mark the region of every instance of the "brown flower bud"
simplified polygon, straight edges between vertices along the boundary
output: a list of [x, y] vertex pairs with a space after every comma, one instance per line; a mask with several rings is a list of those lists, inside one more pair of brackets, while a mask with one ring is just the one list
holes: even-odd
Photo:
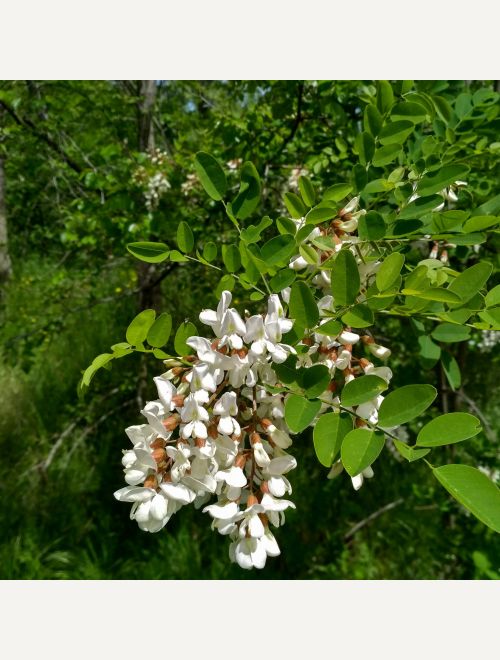
[[165, 449], [160, 447], [153, 450], [152, 455], [153, 458], [157, 464], [163, 464], [165, 460], [167, 455]]
[[270, 491], [269, 490], [268, 482], [267, 481], [263, 481], [260, 486], [260, 488], [261, 492], [265, 494], [269, 494]]
[[355, 427], [358, 428], [363, 428], [367, 426], [367, 424], [364, 420], [357, 418], [355, 418]]
[[247, 507], [250, 507], [254, 505], [254, 504], [258, 504], [259, 502], [256, 496], [252, 494], [251, 493], [248, 497], [247, 502]]
[[150, 447], [153, 449], [163, 448], [165, 447], [166, 443], [164, 439], [160, 437], [158, 437], [151, 443]]
[[172, 396], [172, 401], [176, 407], [182, 407], [184, 403], [185, 397], [184, 395], [180, 395], [178, 394], [173, 397]]
[[175, 414], [171, 415], [165, 419], [162, 423], [166, 430], [169, 431], [173, 431], [178, 426], [180, 422], [180, 418], [179, 414], [175, 413]]
[[262, 439], [259, 433], [255, 432], [255, 431], [250, 434], [250, 441], [252, 445], [256, 443], [261, 443], [262, 441]]
[[196, 439], [195, 437], [195, 443], [198, 448], [202, 448], [205, 447], [206, 443], [206, 440], [202, 438], [197, 437]]
[[243, 454], [238, 454], [235, 460], [234, 465], [239, 468], [243, 469], [245, 465], [247, 459], [246, 458]]
[[144, 482], [144, 486], [145, 488], [149, 488], [156, 489], [158, 484], [157, 485], [157, 480], [156, 475], [148, 475], [145, 480]]
[[361, 341], [365, 344], [374, 344], [375, 342], [375, 341], [372, 336], [367, 335], [363, 335], [365, 336], [361, 336]]

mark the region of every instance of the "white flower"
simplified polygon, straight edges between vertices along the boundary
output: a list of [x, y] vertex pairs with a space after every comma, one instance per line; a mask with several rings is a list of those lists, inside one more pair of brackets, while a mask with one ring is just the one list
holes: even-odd
[[186, 439], [190, 437], [197, 437], [203, 439], [207, 438], [208, 435], [205, 423], [209, 421], [209, 416], [208, 411], [199, 404], [194, 393], [187, 396], [186, 398], [181, 413], [181, 419], [184, 424], [181, 428], [181, 436]]
[[354, 490], [359, 490], [363, 484], [365, 478], [372, 478], [374, 475], [373, 469], [369, 466], [360, 473], [351, 478], [352, 483]]
[[238, 414], [238, 409], [236, 396], [236, 392], [225, 392], [215, 405], [213, 409], [214, 414], [220, 416], [220, 419], [217, 428], [220, 433], [228, 435], [234, 434], [238, 436], [241, 432], [240, 426], [238, 422], [234, 417]]

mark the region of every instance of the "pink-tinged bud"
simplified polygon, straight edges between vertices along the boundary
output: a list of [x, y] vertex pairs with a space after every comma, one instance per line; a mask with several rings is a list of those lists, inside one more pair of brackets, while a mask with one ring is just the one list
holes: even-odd
[[197, 361], [198, 358], [196, 356], [192, 355], [186, 355], [188, 356], [184, 356], [183, 359], [188, 362], [192, 363], [196, 361]]
[[242, 454], [238, 454], [235, 460], [234, 465], [239, 468], [243, 469], [245, 465], [247, 460], [246, 456]]
[[157, 480], [156, 475], [150, 475], [148, 476], [147, 476], [144, 482], [144, 486], [145, 488], [149, 488], [156, 489], [158, 484], [157, 485]]
[[176, 429], [180, 422], [180, 417], [178, 414], [174, 414], [167, 417], [164, 421], [163, 419], [162, 423], [164, 427], [167, 431], [172, 431]]
[[263, 494], [269, 494], [270, 492], [269, 488], [268, 483], [267, 481], [263, 481], [260, 486], [260, 489]]
[[307, 337], [306, 337], [302, 339], [301, 343], [308, 346], [312, 346], [314, 342], [313, 341], [311, 338]]
[[196, 447], [201, 448], [205, 447], [206, 443], [206, 440], [202, 438], [197, 437], [196, 439], [195, 437], [195, 443]]
[[337, 391], [338, 387], [337, 383], [335, 381], [331, 381], [328, 386], [327, 389], [328, 391], [333, 393]]
[[165, 440], [162, 438], [158, 437], [151, 443], [150, 447], [153, 449], [164, 448], [166, 444]]
[[177, 394], [178, 395], [173, 396], [172, 399], [172, 403], [177, 407], [182, 407], [186, 396]]
[[211, 348], [214, 350], [218, 350], [219, 345], [220, 341], [219, 339], [215, 339], [211, 344]]
[[259, 502], [256, 496], [252, 494], [251, 493], [248, 497], [247, 502], [247, 506], [248, 508], [254, 505], [254, 504], [258, 504]]
[[367, 335], [363, 335], [365, 336], [361, 336], [361, 340], [365, 345], [374, 344], [375, 342], [375, 341], [372, 336]]
[[184, 368], [182, 367], [176, 367], [172, 369], [172, 374], [177, 377], [178, 376], [179, 376], [184, 372]]
[[164, 463], [167, 455], [165, 449], [163, 448], [157, 448], [153, 450], [152, 455], [153, 458], [157, 464], [161, 464]]

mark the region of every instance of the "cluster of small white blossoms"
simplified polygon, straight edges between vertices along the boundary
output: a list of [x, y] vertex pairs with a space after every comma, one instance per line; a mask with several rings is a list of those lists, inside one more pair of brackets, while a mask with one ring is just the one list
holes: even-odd
[[157, 208], [160, 198], [172, 187], [165, 173], [162, 169], [168, 161], [168, 154], [160, 149], [156, 148], [152, 153], [148, 154], [149, 159], [148, 168], [142, 165], [137, 168], [133, 174], [133, 181], [142, 188], [147, 209], [151, 211]]
[[[283, 394], [269, 394], [263, 384], [275, 385], [278, 380], [270, 364], [283, 362], [295, 349], [281, 342], [282, 335], [291, 329], [293, 322], [286, 318], [278, 295], [269, 296], [267, 314], [251, 316], [245, 320], [231, 307], [231, 292], [224, 291], [216, 311], [204, 310], [199, 319], [214, 330], [215, 339], [192, 336], [185, 342], [197, 352], [181, 361], [165, 360], [169, 370], [155, 379], [159, 400], [148, 402], [142, 412], [148, 423], [130, 427], [126, 431], [134, 447], [124, 452], [122, 461], [128, 486], [115, 492], [117, 500], [134, 503], [130, 515], [144, 531], [158, 532], [182, 506], [192, 503], [211, 516], [213, 529], [231, 538], [229, 557], [245, 569], [264, 567], [267, 557], [281, 554], [270, 526], [278, 527], [284, 523], [285, 511], [296, 506], [284, 496], [293, 491], [285, 474], [297, 466], [295, 458], [285, 451], [292, 443], [284, 418]], [[217, 503], [207, 504], [214, 494]]]
[[[298, 353], [299, 366], [309, 367], [315, 364], [325, 364], [329, 369], [332, 380], [328, 392], [322, 396], [323, 404], [320, 414], [330, 406], [338, 410], [341, 402], [339, 396], [343, 385], [362, 375], [376, 375], [389, 383], [393, 375], [391, 369], [384, 365], [376, 366], [366, 357], [367, 353], [384, 362], [391, 354], [390, 349], [376, 343], [371, 334], [354, 332], [351, 327], [345, 325], [339, 335], [331, 336], [315, 332], [298, 344], [308, 346], [307, 350]], [[360, 294], [357, 300], [362, 303], [366, 298], [366, 291], [373, 282], [381, 262], [368, 260], [372, 249], [369, 244], [360, 242], [356, 234], [359, 218], [367, 212], [359, 208], [359, 195], [348, 202], [327, 225], [315, 226], [303, 242], [316, 251], [318, 264], [323, 263], [342, 248], [351, 250], [356, 259], [360, 276]], [[331, 271], [308, 263], [300, 254], [291, 259], [289, 267], [297, 271], [310, 271], [315, 274], [311, 283], [324, 294], [319, 300], [320, 326], [329, 321], [336, 311], [334, 297], [330, 294], [331, 288]], [[356, 427], [361, 428], [378, 423], [378, 411], [384, 399], [381, 394], [374, 399], [347, 409], [355, 414]], [[373, 470], [371, 465], [352, 478], [352, 485], [356, 491], [362, 486], [364, 479], [373, 477]], [[331, 480], [344, 470], [340, 458], [333, 465], [328, 475]], [[331, 247], [319, 247], [311, 241], [320, 237], [330, 237]], [[306, 219], [293, 220], [299, 230], [305, 225]], [[289, 302], [290, 289], [285, 289], [282, 293], [283, 301]]]

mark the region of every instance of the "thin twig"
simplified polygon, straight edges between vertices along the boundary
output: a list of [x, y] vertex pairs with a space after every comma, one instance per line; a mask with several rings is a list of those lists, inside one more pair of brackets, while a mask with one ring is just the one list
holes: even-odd
[[344, 541], [348, 541], [361, 529], [384, 513], [389, 511], [400, 505], [404, 501], [402, 497], [397, 500], [393, 501], [369, 515], [368, 517], [362, 520], [353, 526], [344, 536]]

